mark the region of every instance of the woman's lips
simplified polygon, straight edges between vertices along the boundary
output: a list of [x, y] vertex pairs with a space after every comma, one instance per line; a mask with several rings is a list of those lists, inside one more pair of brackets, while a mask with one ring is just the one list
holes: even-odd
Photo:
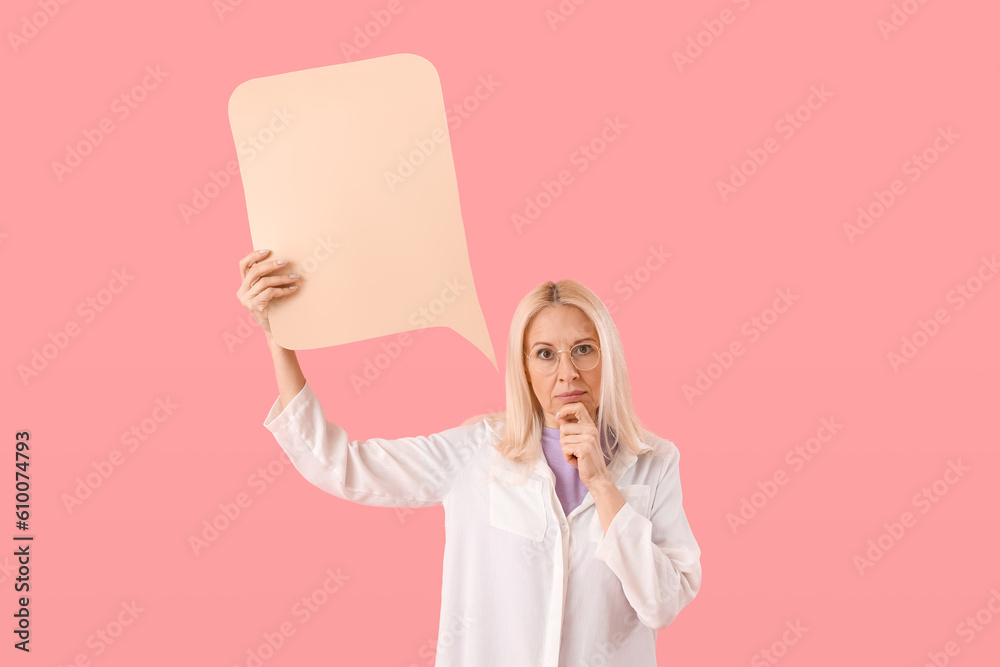
[[585, 392], [581, 391], [574, 391], [561, 394], [556, 397], [566, 401], [570, 401], [579, 400], [583, 396]]

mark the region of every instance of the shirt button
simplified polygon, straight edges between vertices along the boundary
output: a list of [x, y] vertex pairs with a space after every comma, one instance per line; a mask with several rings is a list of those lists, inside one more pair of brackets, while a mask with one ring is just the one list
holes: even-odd
[[563, 523], [561, 527], [563, 532], [567, 532], [568, 530], [568, 525], [565, 523]]

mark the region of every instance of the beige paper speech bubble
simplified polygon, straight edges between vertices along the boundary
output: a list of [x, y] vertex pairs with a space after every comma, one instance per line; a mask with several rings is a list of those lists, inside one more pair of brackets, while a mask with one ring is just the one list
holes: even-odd
[[331, 346], [423, 328], [448, 327], [471, 342], [497, 367], [491, 340], [475, 289], [466, 243], [440, 79], [432, 63], [414, 53], [394, 55], [253, 79], [240, 84], [230, 96], [229, 113], [246, 198], [253, 248], [271, 248], [269, 259], [288, 259], [289, 265], [272, 275], [301, 274], [299, 292], [273, 301], [269, 317], [273, 338], [283, 347], [296, 350]]

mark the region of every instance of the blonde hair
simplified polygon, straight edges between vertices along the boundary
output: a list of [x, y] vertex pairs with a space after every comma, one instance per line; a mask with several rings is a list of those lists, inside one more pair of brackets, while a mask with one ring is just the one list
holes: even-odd
[[505, 458], [525, 466], [524, 475], [543, 454], [541, 447], [541, 429], [544, 424], [543, 411], [528, 381], [524, 345], [525, 333], [533, 318], [545, 308], [556, 306], [572, 306], [581, 310], [590, 320], [597, 332], [601, 356], [601, 381], [596, 423], [599, 433], [613, 451], [605, 453], [612, 456], [620, 446], [635, 454], [640, 454], [639, 442], [652, 434], [643, 427], [634, 411], [628, 374], [618, 330], [606, 306], [591, 290], [574, 280], [546, 281], [527, 294], [517, 307], [513, 315], [508, 340], [506, 371], [506, 412], [488, 414], [485, 419], [500, 439], [492, 446]]

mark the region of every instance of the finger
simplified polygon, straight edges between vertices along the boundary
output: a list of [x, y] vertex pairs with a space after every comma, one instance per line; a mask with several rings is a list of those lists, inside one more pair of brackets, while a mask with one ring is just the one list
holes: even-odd
[[248, 290], [263, 276], [275, 270], [284, 268], [288, 265], [286, 260], [282, 264], [278, 264], [284, 260], [271, 260], [267, 261], [258, 261], [250, 265], [244, 279], [244, 285]]
[[262, 312], [266, 309], [269, 303], [272, 299], [297, 290], [292, 290], [287, 287], [282, 287], [273, 286], [264, 288], [262, 292], [250, 301], [252, 309]]
[[564, 447], [563, 452], [564, 460], [569, 463], [574, 465], [578, 457], [576, 456], [575, 452], [572, 448], [568, 448]]
[[596, 425], [592, 422], [583, 422], [576, 421], [572, 422], [564, 422], [559, 425], [560, 430], [565, 429], [563, 432], [570, 433], [596, 433], [597, 429]]
[[571, 433], [580, 433], [580, 428], [577, 424], [577, 422], [563, 422], [559, 424], [559, 435], [567, 435]]
[[564, 405], [556, 414], [557, 419], [571, 419], [575, 418], [576, 423], [594, 423], [585, 407], [579, 402], [575, 402]]
[[575, 403], [570, 403], [563, 406], [556, 414], [557, 420], [563, 420], [572, 421], [575, 417], [578, 422], [579, 420], [579, 412], [582, 406], [579, 402]]
[[562, 449], [564, 456], [573, 455], [571, 456], [578, 457], [578, 451], [580, 447], [580, 443], [573, 442], [571, 443], [566, 443], [562, 445]]
[[252, 288], [244, 291], [240, 301], [250, 310], [264, 311], [270, 299], [298, 292], [297, 278], [292, 279], [287, 276], [269, 276], [255, 283]]
[[287, 276], [266, 276], [259, 279], [250, 286], [248, 294], [251, 301], [268, 289], [280, 289], [284, 290], [272, 295], [273, 296], [296, 290], [284, 289], [288, 288], [298, 281], [298, 275], [294, 278]]
[[271, 251], [266, 249], [258, 250], [253, 251], [243, 258], [239, 263], [240, 277], [244, 277], [251, 265], [256, 261], [266, 256]]
[[560, 442], [561, 446], [566, 449], [576, 452], [587, 451], [594, 451], [597, 447], [596, 440], [592, 437], [584, 435], [567, 436], [565, 440]]

